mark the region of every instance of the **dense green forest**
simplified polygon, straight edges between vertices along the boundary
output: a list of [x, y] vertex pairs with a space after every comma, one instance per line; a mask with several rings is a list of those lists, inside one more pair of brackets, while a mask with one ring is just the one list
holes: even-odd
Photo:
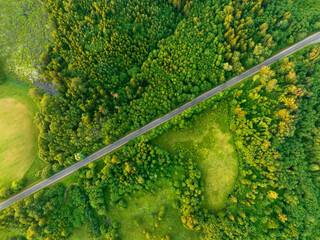
[[[259, 73], [238, 86], [227, 90], [187, 111], [147, 134], [133, 141], [105, 158], [78, 171], [73, 177], [75, 184], [71, 186], [65, 200], [66, 186], [62, 183], [43, 190], [17, 203], [0, 213], [0, 229], [18, 231], [21, 239], [70, 239], [75, 229], [83, 227], [91, 238], [106, 239], [130, 239], [123, 230], [127, 220], [111, 216], [117, 210], [125, 216], [127, 210], [137, 208], [139, 201], [150, 198], [149, 194], [161, 195], [163, 189], [170, 186], [170, 199], [160, 203], [151, 214], [155, 220], [152, 227], [145, 224], [147, 217], [129, 217], [146, 239], [177, 239], [175, 231], [165, 227], [178, 215], [184, 227], [180, 234], [204, 239], [316, 239], [320, 234], [320, 209], [318, 201], [320, 193], [319, 131], [320, 45], [313, 45], [269, 67], [263, 67]], [[162, 115], [261, 62], [283, 48], [305, 38], [309, 34], [320, 29], [320, 9], [289, 0], [230, 1], [224, 0], [168, 1], [164, 0], [150, 1], [82, 1], [45, 0], [41, 6], [48, 15], [53, 29], [53, 41], [41, 55], [38, 70], [43, 82], [56, 84], [60, 95], [54, 96], [35, 90], [31, 94], [39, 104], [40, 109], [35, 121], [39, 129], [39, 156], [47, 166], [36, 175], [46, 178], [135, 129]], [[170, 151], [157, 144], [157, 140], [173, 128], [178, 132], [195, 127], [201, 111], [222, 109], [226, 111], [226, 123], [232, 137], [239, 165], [238, 175], [225, 207], [213, 210], [207, 207], [206, 178], [192, 150]], [[36, 62], [37, 55], [32, 55], [29, 60]], [[8, 189], [2, 197], [7, 197], [12, 193]], [[132, 198], [139, 195], [142, 200]]]
[[45, 80], [59, 85], [59, 97], [45, 96], [41, 99], [41, 109], [36, 121], [41, 131], [39, 148], [41, 158], [53, 167], [44, 171], [44, 176], [56, 171], [76, 161], [74, 154], [79, 153], [85, 156], [126, 133], [141, 126], [187, 101], [264, 60], [273, 53], [286, 46], [302, 39], [310, 32], [314, 31], [319, 20], [317, 12], [311, 12], [312, 18], [306, 19], [307, 14], [299, 13], [296, 4], [289, 5], [284, 1], [237, 2], [227, 1], [196, 1], [187, 3], [183, 11], [178, 11], [165, 1], [147, 1], [140, 5], [135, 1], [120, 1], [107, 3], [97, 2], [90, 4], [86, 1], [80, 1], [67, 4], [61, 1], [48, 1], [47, 6], [51, 18], [57, 27], [54, 33], [55, 39], [54, 44], [41, 58]]
[[[246, 238], [315, 239], [319, 234], [319, 164], [318, 155], [319, 121], [317, 113], [319, 106], [319, 71], [320, 45], [308, 48], [289, 58], [284, 59], [271, 68], [266, 67], [246, 83], [212, 98], [125, 146], [101, 162], [91, 164], [77, 173], [78, 184], [68, 190], [69, 201], [64, 202], [65, 187], [61, 184], [41, 191], [11, 207], [1, 213], [1, 227], [18, 228], [30, 239], [38, 237], [50, 239], [68, 239], [75, 227], [84, 225], [91, 236], [117, 240], [121, 226], [116, 220], [108, 224], [105, 217], [113, 219], [109, 214], [111, 208], [127, 209], [129, 196], [137, 192], [156, 193], [161, 190], [161, 184], [165, 181], [175, 189], [176, 198], [170, 205], [178, 211], [186, 228], [192, 229], [200, 234], [203, 239], [237, 239]], [[202, 110], [218, 108], [225, 101], [229, 110], [230, 124], [239, 158], [239, 174], [234, 191], [230, 194], [225, 208], [214, 212], [202, 207], [204, 200], [204, 192], [202, 174], [195, 162], [183, 152], [171, 153], [153, 144], [153, 140], [171, 128], [182, 129], [191, 128]], [[152, 232], [145, 232], [147, 238], [152, 239]], [[163, 235], [163, 239], [174, 239], [174, 236]]]

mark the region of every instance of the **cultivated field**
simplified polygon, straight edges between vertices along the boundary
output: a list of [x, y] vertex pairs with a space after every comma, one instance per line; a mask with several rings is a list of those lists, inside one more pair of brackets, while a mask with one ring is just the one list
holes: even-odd
[[37, 110], [37, 106], [28, 95], [28, 85], [11, 80], [7, 80], [4, 84], [0, 85], [0, 167], [0, 188], [10, 186], [13, 181], [22, 177], [23, 177], [37, 156], [37, 144], [38, 130], [32, 121]]

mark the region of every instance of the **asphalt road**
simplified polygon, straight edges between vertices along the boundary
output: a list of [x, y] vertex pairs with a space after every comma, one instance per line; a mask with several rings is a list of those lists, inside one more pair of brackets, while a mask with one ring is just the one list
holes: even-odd
[[0, 211], [8, 207], [18, 201], [58, 181], [71, 174], [82, 167], [90, 163], [119, 148], [131, 140], [153, 129], [178, 115], [187, 109], [194, 106], [199, 103], [230, 87], [255, 74], [264, 66], [268, 66], [285, 57], [299, 50], [312, 43], [320, 42], [320, 32], [317, 33], [286, 49], [249, 70], [245, 71], [240, 75], [231, 79], [225, 83], [218, 86], [204, 93], [193, 100], [185, 104], [160, 118], [153, 121], [141, 128], [125, 136], [112, 144], [105, 147], [89, 156], [85, 159], [65, 169], [45, 180], [29, 188], [7, 200], [1, 203], [0, 204]]

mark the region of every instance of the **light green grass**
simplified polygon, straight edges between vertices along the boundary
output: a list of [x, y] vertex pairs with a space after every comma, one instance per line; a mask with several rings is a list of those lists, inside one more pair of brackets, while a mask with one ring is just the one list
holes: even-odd
[[84, 226], [80, 227], [82, 228], [76, 228], [73, 233], [70, 239], [71, 240], [78, 240], [91, 239], [88, 234]]
[[27, 84], [13, 80], [7, 80], [5, 83], [0, 85], [0, 157], [0, 162], [1, 166], [0, 173], [0, 187], [9, 187], [13, 181], [23, 176], [25, 177], [27, 185], [34, 182], [38, 179], [35, 175], [36, 172], [42, 169], [45, 165], [37, 156], [38, 149], [37, 144], [37, 140], [39, 132], [33, 122], [34, 117], [38, 109], [37, 105], [28, 94], [30, 88]]
[[59, 182], [65, 185], [66, 186], [67, 186], [72, 183], [77, 183], [79, 177], [76, 175], [79, 173], [75, 172], [71, 174], [64, 178], [60, 181]]
[[32, 163], [24, 175], [25, 181], [26, 179], [26, 184], [24, 185], [28, 186], [33, 185], [41, 180], [41, 177], [36, 175], [37, 172], [43, 169], [48, 165], [40, 159], [37, 155]]
[[193, 121], [191, 128], [180, 130], [171, 129], [156, 139], [154, 143], [174, 153], [183, 152], [189, 157], [195, 159], [202, 173], [202, 179], [205, 184], [205, 207], [214, 210], [218, 210], [224, 207], [226, 203], [228, 195], [232, 192], [233, 188], [238, 172], [238, 164], [237, 155], [235, 150], [232, 136], [229, 130], [228, 115], [228, 105], [225, 103], [219, 106], [216, 110], [209, 109], [199, 115], [197, 120]]
[[23, 235], [19, 230], [15, 229], [0, 229], [0, 239], [3, 240], [10, 240], [15, 237], [19, 236], [23, 236]]
[[[161, 188], [154, 194], [150, 193], [146, 194], [138, 193], [128, 199], [127, 198], [128, 206], [125, 210], [120, 210], [116, 207], [110, 207], [107, 215], [112, 224], [115, 221], [120, 223], [120, 239], [127, 240], [133, 240], [135, 239], [140, 240], [147, 239], [145, 234], [150, 233], [150, 239], [160, 239], [167, 235], [172, 239], [183, 240], [195, 240], [199, 239], [198, 233], [194, 231], [184, 228], [177, 210], [172, 207], [173, 204], [176, 199], [176, 195], [173, 188], [166, 182], [161, 182]], [[162, 207], [165, 209], [164, 214], [161, 221], [158, 219], [158, 215]]]

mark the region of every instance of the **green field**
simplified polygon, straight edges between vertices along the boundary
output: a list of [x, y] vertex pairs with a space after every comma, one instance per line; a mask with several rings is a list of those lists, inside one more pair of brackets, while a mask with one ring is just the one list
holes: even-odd
[[37, 111], [37, 105], [27, 93], [30, 88], [27, 84], [12, 80], [7, 80], [4, 84], [0, 85], [0, 162], [1, 166], [0, 175], [0, 188], [10, 186], [13, 181], [24, 176], [28, 185], [29, 184], [36, 180], [35, 174], [37, 169], [40, 170], [43, 164], [37, 156], [37, 144], [38, 130], [33, 122], [34, 116]]
[[232, 191], [238, 172], [238, 164], [237, 155], [234, 147], [232, 135], [229, 129], [227, 104], [221, 104], [218, 109], [214, 110], [209, 109], [199, 115], [197, 120], [193, 121], [191, 128], [180, 130], [171, 129], [156, 139], [154, 143], [174, 153], [182, 152], [195, 159], [202, 173], [202, 179], [205, 184], [205, 207], [214, 210], [218, 210], [224, 207], [228, 196]]
[[[177, 198], [173, 188], [166, 182], [161, 182], [162, 189], [158, 190], [155, 194], [150, 193], [146, 194], [136, 194], [128, 199], [127, 198], [128, 206], [125, 210], [120, 210], [116, 207], [110, 207], [107, 215], [112, 224], [115, 221], [120, 223], [120, 231], [119, 229], [120, 239], [127, 240], [140, 239], [138, 240], [148, 239], [146, 235], [149, 235], [149, 239], [160, 239], [168, 235], [170, 239], [185, 240], [194, 240], [199, 239], [198, 233], [194, 231], [186, 229], [182, 223], [178, 211], [171, 206]], [[163, 210], [163, 214], [159, 219], [159, 214], [162, 208]]]

